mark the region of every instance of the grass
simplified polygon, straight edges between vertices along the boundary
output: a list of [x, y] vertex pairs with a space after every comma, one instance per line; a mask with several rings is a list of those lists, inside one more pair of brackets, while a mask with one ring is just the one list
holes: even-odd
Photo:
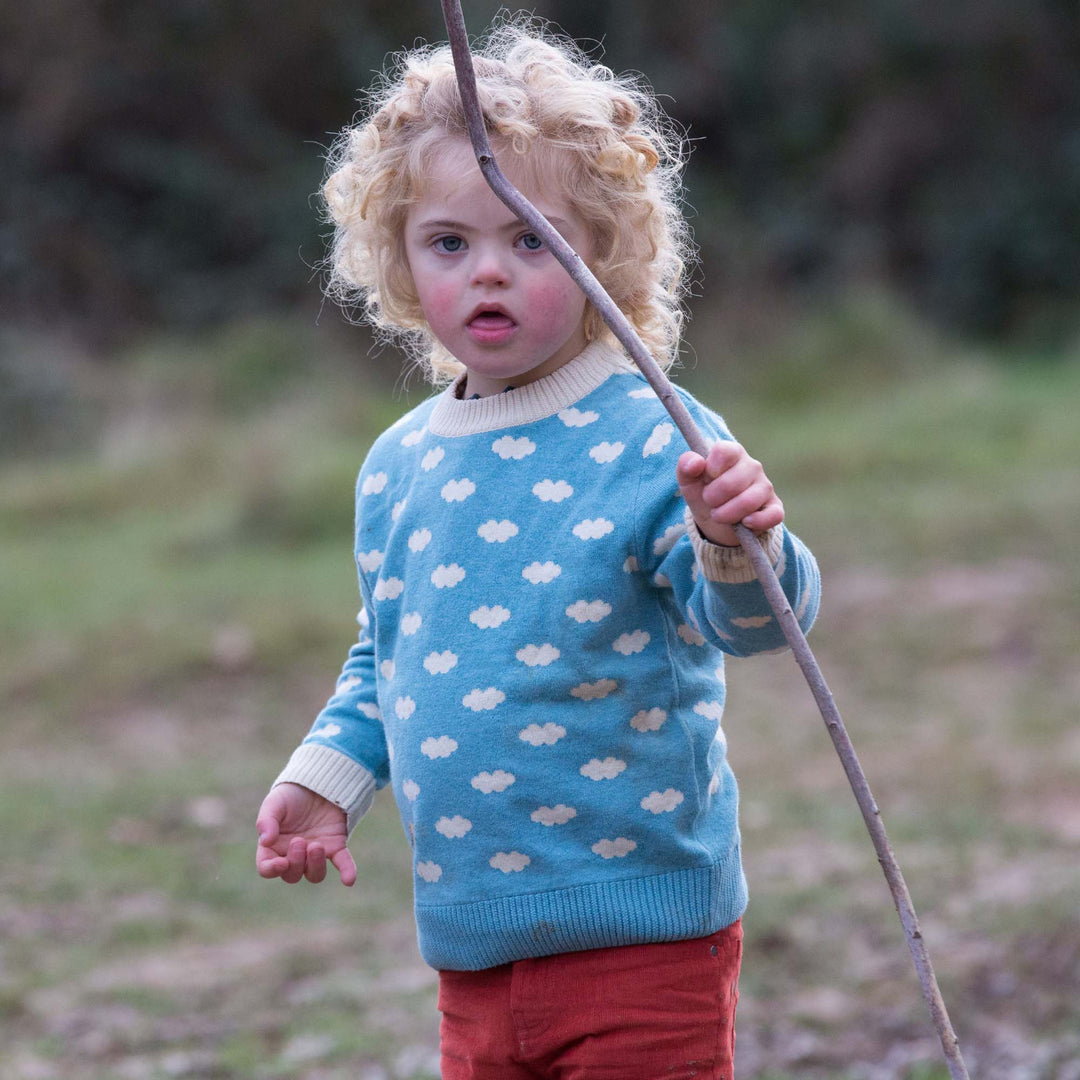
[[[292, 327], [245, 327], [204, 343], [157, 343], [78, 386], [87, 417], [67, 453], [11, 459], [0, 468], [0, 831], [0, 1012], [1, 1078], [420, 1078], [437, 1074], [433, 975], [418, 961], [411, 924], [409, 859], [391, 799], [381, 798], [352, 841], [362, 878], [356, 887], [290, 888], [260, 881], [252, 869], [252, 820], [262, 794], [324, 697], [354, 630], [356, 587], [349, 549], [352, 479], [370, 439], [409, 403], [378, 378]], [[980, 1078], [1073, 1076], [1080, 1057], [1078, 871], [1078, 575], [1072, 533], [1080, 516], [1080, 438], [1072, 404], [1080, 398], [1080, 363], [980, 356], [938, 340], [875, 301], [816, 318], [792, 344], [712, 383], [703, 365], [684, 378], [768, 464], [795, 528], [817, 552], [826, 582], [823, 614], [811, 638], [857, 747], [909, 883], [971, 1071]], [[726, 728], [743, 795], [744, 848], [751, 887], [739, 1028], [739, 1075], [754, 1080], [933, 1080], [945, 1076], [890, 900], [850, 793], [797, 669], [783, 656], [732, 665]], [[313, 371], [297, 357], [325, 353]]]

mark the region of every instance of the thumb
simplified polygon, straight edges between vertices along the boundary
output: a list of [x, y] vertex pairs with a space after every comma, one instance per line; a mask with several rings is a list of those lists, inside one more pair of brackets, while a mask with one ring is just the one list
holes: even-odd
[[331, 857], [331, 861], [338, 871], [343, 885], [352, 886], [357, 878], [357, 869], [351, 853], [347, 847], [343, 847]]
[[280, 819], [284, 809], [280, 800], [276, 799], [271, 795], [264, 802], [257, 817], [256, 826], [259, 842], [264, 845], [271, 845], [280, 837]]
[[706, 459], [689, 450], [679, 458], [676, 470], [676, 478], [681, 494], [695, 517], [708, 517], [709, 508], [705, 503], [703, 496], [703, 488], [710, 478], [706, 473]]

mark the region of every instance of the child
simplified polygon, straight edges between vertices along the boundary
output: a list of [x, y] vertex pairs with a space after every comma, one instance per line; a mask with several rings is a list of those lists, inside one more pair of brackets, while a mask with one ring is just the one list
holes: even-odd
[[[382, 785], [391, 785], [412, 849], [420, 953], [439, 971], [444, 1079], [729, 1077], [746, 886], [740, 860], [736, 786], [720, 724], [725, 694], [723, 657], [777, 649], [785, 643], [732, 528], [740, 520], [759, 534], [804, 629], [816, 615], [819, 583], [813, 556], [783, 525], [783, 508], [761, 466], [733, 441], [719, 418], [683, 392], [690, 413], [714, 443], [707, 460], [687, 451], [659, 401], [549, 250], [487, 189], [468, 144], [448, 48], [407, 54], [369, 112], [342, 141], [325, 192], [335, 227], [332, 286], [384, 331], [404, 333], [432, 379], [453, 380], [379, 436], [358, 476], [355, 551], [362, 597], [361, 628], [331, 699], [265, 799], [258, 818], [258, 870], [267, 879], [323, 881], [330, 860], [347, 886], [357, 877], [346, 839]], [[498, 27], [476, 59], [481, 99], [499, 164], [583, 257], [660, 361], [671, 364], [681, 329], [677, 285], [689, 242], [677, 205], [682, 150], [649, 94], [522, 23]]]

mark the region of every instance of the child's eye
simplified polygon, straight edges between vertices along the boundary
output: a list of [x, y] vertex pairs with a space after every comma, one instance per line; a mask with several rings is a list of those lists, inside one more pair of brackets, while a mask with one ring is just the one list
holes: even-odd
[[544, 247], [544, 243], [542, 239], [534, 233], [530, 232], [520, 237], [518, 242], [521, 247], [529, 251], [541, 251]]
[[460, 237], [451, 235], [437, 238], [434, 242], [433, 245], [436, 250], [444, 253], [451, 254], [461, 251], [464, 247], [464, 240]]

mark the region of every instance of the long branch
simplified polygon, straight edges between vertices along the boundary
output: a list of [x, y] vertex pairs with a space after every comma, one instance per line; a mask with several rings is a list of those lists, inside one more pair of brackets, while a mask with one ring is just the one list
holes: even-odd
[[[750, 529], [739, 523], [735, 528], [741, 545], [750, 559], [764, 593], [816, 701], [864, 819], [906, 935], [918, 978], [953, 1080], [968, 1080], [968, 1073], [935, 976], [910, 895], [865, 776], [827, 684], [761, 544]], [[705, 457], [710, 447], [665, 375], [625, 317], [577, 253], [537, 209], [510, 183], [497, 164], [487, 136], [460, 0], [441, 0], [471, 144], [481, 171], [494, 193], [545, 242], [638, 366], [684, 436], [690, 449]]]

